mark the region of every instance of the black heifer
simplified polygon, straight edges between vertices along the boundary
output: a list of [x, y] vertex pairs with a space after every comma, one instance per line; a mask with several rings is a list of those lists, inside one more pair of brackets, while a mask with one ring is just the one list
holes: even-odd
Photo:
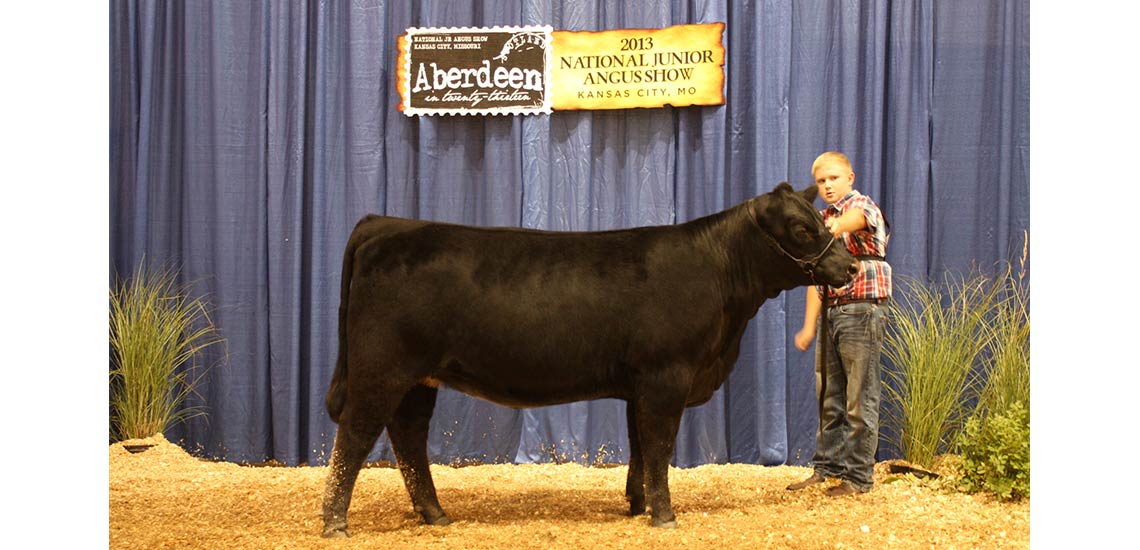
[[626, 400], [630, 453], [626, 492], [632, 514], [644, 513], [647, 499], [654, 527], [675, 527], [667, 476], [683, 408], [707, 402], [733, 369], [746, 325], [764, 301], [788, 289], [816, 282], [839, 285], [849, 280], [856, 268], [853, 257], [830, 236], [814, 206], [815, 186], [798, 193], [784, 182], [775, 189], [722, 212], [679, 225], [580, 233], [473, 227], [367, 215], [352, 232], [344, 255], [337, 364], [325, 403], [338, 426], [323, 503], [324, 536], [347, 536], [347, 513], [358, 470], [386, 426], [413, 507], [429, 525], [451, 523], [438, 502], [425, 450], [438, 384], [509, 407], [523, 408], [602, 398]]

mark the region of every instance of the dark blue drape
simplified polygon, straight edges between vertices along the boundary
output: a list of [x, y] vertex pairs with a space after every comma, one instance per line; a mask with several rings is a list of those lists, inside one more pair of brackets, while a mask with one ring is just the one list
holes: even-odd
[[[897, 274], [922, 277], [1007, 259], [1019, 251], [1029, 223], [1029, 1], [706, 1], [634, 2], [573, 0], [282, 2], [210, 1], [161, 2], [116, 0], [110, 6], [110, 261], [112, 274], [130, 274], [142, 259], [178, 264], [184, 278], [216, 305], [214, 320], [229, 343], [206, 358], [217, 362], [199, 389], [208, 415], [175, 428], [166, 436], [204, 454], [234, 461], [326, 462], [335, 430], [322, 405], [336, 354], [336, 319], [342, 246], [355, 222], [367, 212], [470, 224], [565, 230], [594, 230], [681, 222], [723, 209], [788, 180], [800, 187], [810, 184], [809, 164], [822, 150], [842, 149], [855, 164], [856, 187], [879, 201], [894, 230], [888, 256]], [[522, 117], [406, 117], [395, 110], [395, 38], [409, 26], [549, 25], [560, 30], [643, 28], [725, 21], [727, 104], [713, 107], [567, 112]], [[811, 354], [796, 351], [790, 339], [803, 320], [803, 288], [766, 302], [748, 329], [736, 369], [711, 402], [685, 412], [674, 463], [683, 466], [721, 462], [805, 464], [814, 450], [816, 419]], [[440, 392], [428, 448], [434, 462], [571, 460], [586, 463], [628, 460], [623, 402], [604, 400], [517, 411], [445, 390]], [[385, 438], [372, 457], [392, 459]]]

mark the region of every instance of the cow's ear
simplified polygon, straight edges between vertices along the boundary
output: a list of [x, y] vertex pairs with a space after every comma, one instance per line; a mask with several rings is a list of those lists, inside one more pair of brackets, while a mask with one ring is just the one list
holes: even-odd
[[777, 192], [792, 192], [794, 191], [791, 185], [786, 181], [784, 181], [777, 185], [774, 191]]
[[818, 190], [817, 186], [813, 185], [806, 188], [800, 192], [801, 196], [810, 204], [814, 202], [818, 195]]

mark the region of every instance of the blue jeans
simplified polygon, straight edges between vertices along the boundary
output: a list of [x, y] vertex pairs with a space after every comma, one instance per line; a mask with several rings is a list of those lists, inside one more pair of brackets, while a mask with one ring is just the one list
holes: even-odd
[[817, 331], [819, 340], [816, 347], [816, 377], [817, 397], [820, 401], [820, 423], [817, 435], [817, 447], [813, 459], [815, 471], [825, 477], [847, 480], [863, 490], [869, 490], [873, 484], [873, 468], [878, 440], [879, 410], [881, 391], [879, 365], [883, 339], [888, 316], [886, 305], [857, 302], [824, 309], [829, 321], [828, 334]]

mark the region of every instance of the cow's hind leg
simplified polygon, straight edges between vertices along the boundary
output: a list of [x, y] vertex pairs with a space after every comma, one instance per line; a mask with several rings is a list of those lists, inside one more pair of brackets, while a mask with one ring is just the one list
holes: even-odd
[[342, 421], [338, 427], [329, 468], [322, 505], [324, 526], [322, 536], [328, 538], [341, 538], [350, 536], [347, 529], [347, 513], [351, 499], [354, 485], [362, 465], [382, 431], [379, 427], [364, 428]]
[[451, 521], [442, 509], [439, 503], [429, 467], [427, 451], [428, 430], [436, 399], [438, 389], [416, 384], [403, 398], [392, 420], [388, 425], [388, 431], [400, 470], [415, 511], [420, 514], [426, 523], [432, 525], [449, 525]]
[[643, 460], [637, 427], [636, 406], [631, 402], [627, 402], [626, 408], [627, 426], [630, 450], [630, 455], [625, 494], [630, 508], [630, 514], [634, 516], [642, 514], [646, 511], [645, 494], [645, 480], [643, 464]]

